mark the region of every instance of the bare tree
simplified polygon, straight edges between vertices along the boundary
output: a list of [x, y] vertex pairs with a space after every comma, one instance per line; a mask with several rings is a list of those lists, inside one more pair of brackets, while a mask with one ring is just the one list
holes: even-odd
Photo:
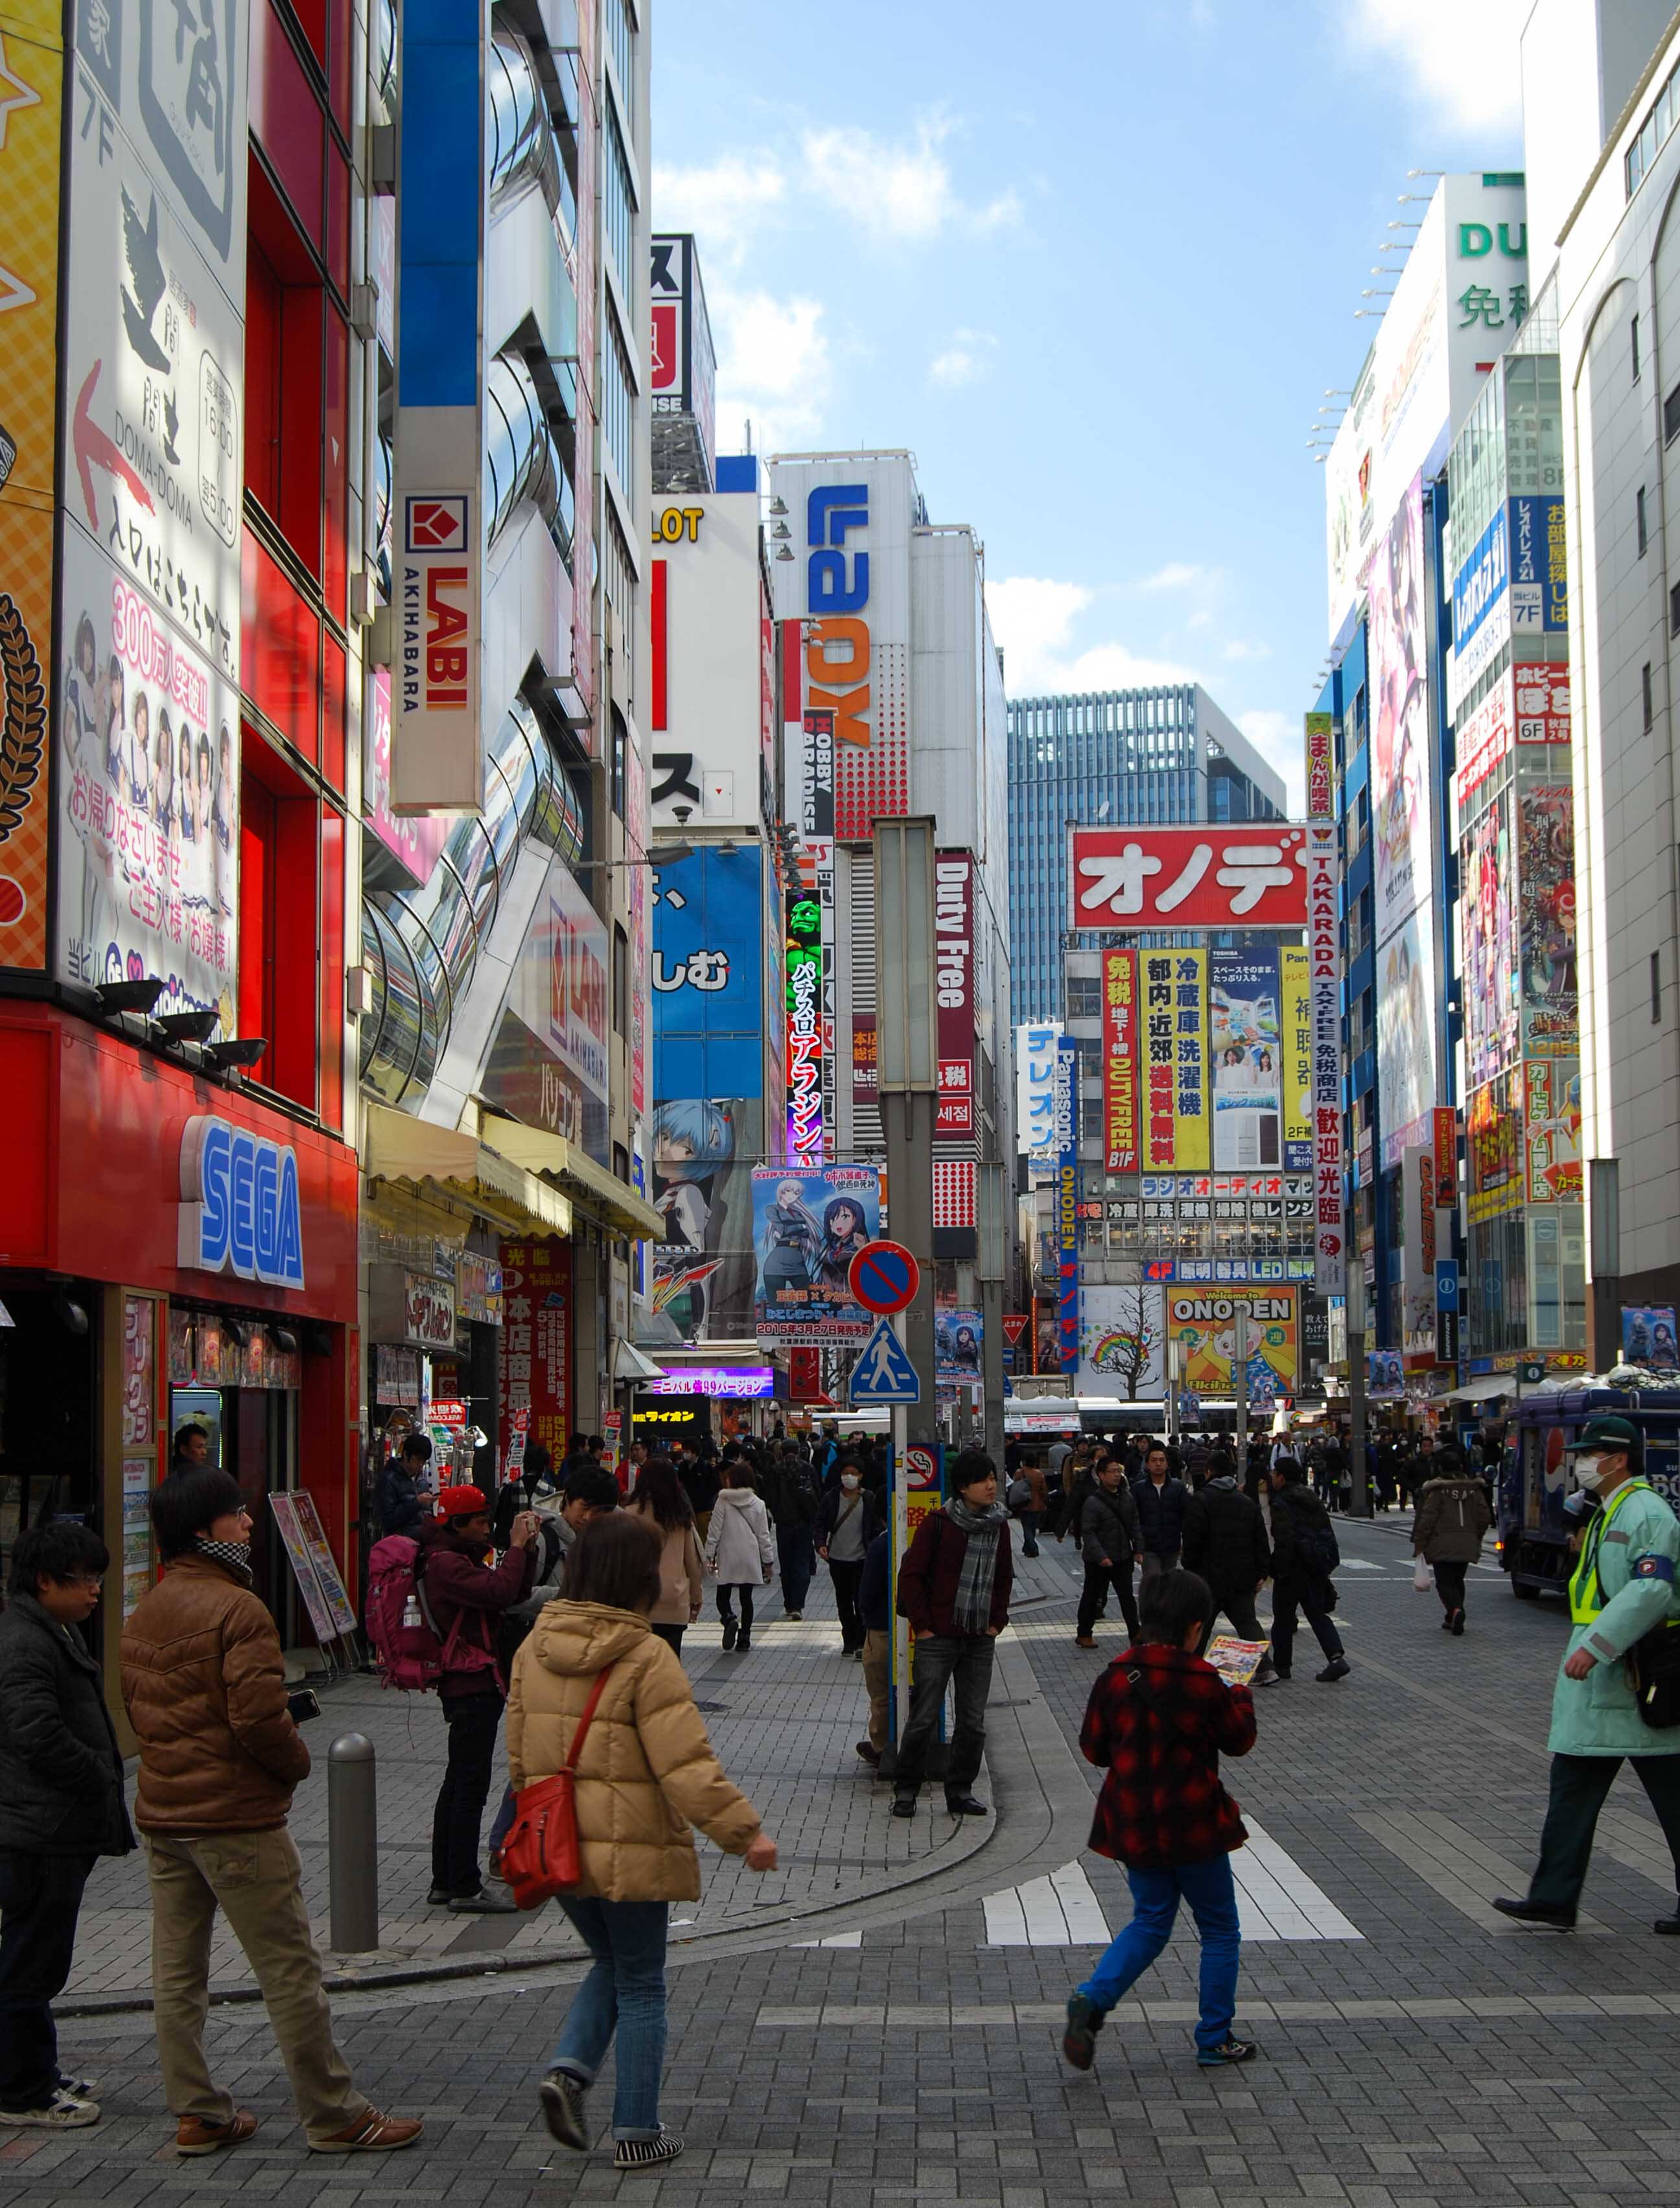
[[1115, 1296], [1113, 1323], [1108, 1330], [1101, 1368], [1124, 1381], [1130, 1398], [1137, 1401], [1150, 1373], [1162, 1337], [1150, 1296], [1142, 1287], [1109, 1292]]

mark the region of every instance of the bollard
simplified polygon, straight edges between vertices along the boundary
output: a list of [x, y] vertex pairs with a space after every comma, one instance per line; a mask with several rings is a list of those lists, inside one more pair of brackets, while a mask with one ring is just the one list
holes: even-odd
[[330, 1946], [337, 1953], [362, 1953], [376, 1949], [379, 1944], [375, 1750], [372, 1743], [360, 1732], [349, 1732], [334, 1740], [328, 1751], [329, 1866], [330, 1876]]

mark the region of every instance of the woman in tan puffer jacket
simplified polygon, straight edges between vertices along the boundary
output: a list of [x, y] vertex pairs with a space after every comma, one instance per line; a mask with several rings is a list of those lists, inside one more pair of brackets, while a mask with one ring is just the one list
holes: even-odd
[[637, 1515], [617, 1510], [588, 1522], [570, 1554], [567, 1599], [547, 1605], [514, 1661], [507, 1717], [511, 1779], [516, 1791], [559, 1771], [573, 1754], [574, 1739], [597, 1679], [608, 1673], [574, 1768], [583, 1880], [559, 1902], [595, 1960], [573, 2002], [540, 2091], [548, 2127], [560, 2143], [585, 2151], [584, 2098], [617, 2031], [617, 2081], [613, 2120], [615, 2168], [639, 2169], [675, 2159], [682, 2143], [659, 2124], [658, 2093], [666, 2036], [664, 1967], [669, 1903], [698, 1899], [701, 1885], [690, 1824], [758, 1872], [775, 1868], [777, 1853], [753, 1809], [721, 1770], [678, 1656], [651, 1629], [648, 1615], [661, 1594], [660, 1539]]

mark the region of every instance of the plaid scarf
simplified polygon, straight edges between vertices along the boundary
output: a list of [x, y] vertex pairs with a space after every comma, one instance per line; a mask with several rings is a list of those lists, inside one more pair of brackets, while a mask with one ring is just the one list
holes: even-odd
[[227, 1571], [241, 1584], [249, 1589], [254, 1586], [250, 1545], [213, 1540], [201, 1534], [196, 1539], [195, 1552], [216, 1563]]
[[945, 1514], [966, 1538], [953, 1609], [954, 1622], [959, 1633], [979, 1635], [988, 1631], [999, 1532], [1008, 1515], [1003, 1506], [996, 1502], [987, 1511], [975, 1511], [959, 1497], [945, 1504]]

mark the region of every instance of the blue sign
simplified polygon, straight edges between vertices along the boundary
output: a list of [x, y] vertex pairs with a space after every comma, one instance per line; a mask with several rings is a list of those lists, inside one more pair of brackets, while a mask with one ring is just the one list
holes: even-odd
[[299, 1291], [305, 1287], [297, 1165], [295, 1150], [214, 1117], [202, 1114], [188, 1120], [183, 1132], [177, 1262], [183, 1269], [221, 1273]]
[[1460, 1308], [1460, 1279], [1458, 1261], [1455, 1258], [1437, 1259], [1436, 1265], [1436, 1306], [1438, 1313], [1457, 1312]]
[[763, 1091], [765, 987], [762, 855], [756, 846], [729, 852], [703, 846], [681, 861], [658, 862], [653, 869], [652, 975], [655, 1100], [691, 1097], [761, 1097]]
[[1563, 633], [1568, 627], [1567, 559], [1563, 501], [1561, 495], [1530, 495], [1515, 496], [1509, 501], [1513, 630], [1518, 633]]
[[1072, 1038], [1062, 1037], [1058, 1043], [1056, 1121], [1059, 1146], [1056, 1188], [1056, 1236], [1058, 1246], [1058, 1341], [1060, 1368], [1071, 1377], [1077, 1374], [1079, 1359], [1078, 1217], [1080, 1185], [1078, 1149], [1079, 1111], [1077, 1045]]
[[849, 1384], [851, 1401], [855, 1407], [913, 1406], [920, 1401], [920, 1386], [916, 1372], [887, 1317], [880, 1319], [857, 1359]]
[[1502, 504], [1460, 568], [1453, 584], [1453, 643], [1461, 658], [1470, 640], [1503, 597], [1510, 579], [1509, 540], [1506, 507]]

